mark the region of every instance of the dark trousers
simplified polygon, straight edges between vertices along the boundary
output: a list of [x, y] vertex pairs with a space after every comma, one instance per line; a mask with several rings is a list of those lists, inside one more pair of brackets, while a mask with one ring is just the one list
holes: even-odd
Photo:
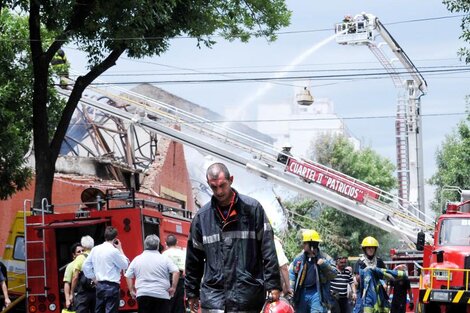
[[170, 300], [153, 297], [147, 296], [139, 296], [138, 298], [137, 296], [138, 309], [138, 313], [151, 313], [155, 312], [156, 313], [169, 313], [169, 301]]
[[75, 295], [72, 308], [75, 308], [76, 313], [94, 313], [95, 311], [95, 305], [96, 295], [95, 290], [81, 290]]
[[169, 312], [172, 313], [183, 313], [185, 312], [184, 299], [184, 292], [185, 294], [184, 287], [184, 278], [180, 277], [177, 286], [174, 296], [169, 300]]
[[335, 298], [335, 304], [331, 311], [333, 313], [350, 313], [350, 306], [349, 301], [347, 297], [342, 297], [340, 298]]
[[119, 292], [120, 290], [120, 285], [116, 283], [110, 282], [98, 282], [96, 286], [96, 300], [95, 313], [117, 313], [119, 308], [119, 304], [120, 296]]
[[394, 302], [392, 301], [391, 309], [391, 313], [405, 313], [406, 311], [406, 298], [403, 304], [403, 302], [401, 303]]

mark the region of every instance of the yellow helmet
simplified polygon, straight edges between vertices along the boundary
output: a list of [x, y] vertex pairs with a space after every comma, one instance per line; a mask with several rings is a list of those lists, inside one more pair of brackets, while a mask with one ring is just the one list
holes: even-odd
[[374, 247], [378, 248], [379, 247], [379, 243], [374, 237], [368, 236], [369, 237], [365, 237], [362, 242], [361, 245], [362, 248], [369, 247]]
[[319, 233], [314, 230], [310, 229], [306, 229], [308, 230], [304, 230], [302, 234], [303, 242], [315, 241], [316, 242], [322, 242]]

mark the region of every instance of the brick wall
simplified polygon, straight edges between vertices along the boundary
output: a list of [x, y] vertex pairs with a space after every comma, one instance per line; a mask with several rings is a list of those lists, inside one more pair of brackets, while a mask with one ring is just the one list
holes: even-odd
[[[152, 176], [153, 184], [153, 190], [160, 194], [162, 189], [176, 197], [178, 200], [180, 195], [186, 199], [186, 209], [193, 211], [195, 207], [189, 175], [187, 170], [185, 157], [182, 144], [171, 141], [169, 144], [161, 166], [156, 167], [157, 174]], [[66, 175], [56, 174], [54, 181], [53, 194], [53, 203], [55, 207], [55, 212], [73, 212], [77, 210], [81, 202], [80, 196], [82, 191], [89, 187], [95, 187], [104, 191], [108, 188], [116, 188], [122, 185], [118, 182], [108, 181], [103, 181], [91, 176], [85, 177], [77, 175]], [[0, 256], [3, 256], [5, 244], [9, 234], [11, 225], [18, 210], [23, 210], [23, 204], [25, 199], [33, 199], [33, 194], [34, 182], [31, 182], [30, 189], [18, 193], [8, 200], [0, 201]], [[153, 195], [146, 195], [140, 194], [135, 197], [151, 199], [173, 207], [180, 207], [177, 203], [157, 197]], [[75, 205], [62, 206], [71, 203], [75, 203]]]

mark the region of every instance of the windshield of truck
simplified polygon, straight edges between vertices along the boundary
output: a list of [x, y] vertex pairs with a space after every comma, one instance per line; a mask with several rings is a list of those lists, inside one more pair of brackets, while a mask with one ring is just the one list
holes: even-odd
[[454, 218], [452, 219], [446, 219], [442, 221], [439, 237], [439, 245], [458, 246], [470, 246], [470, 218]]

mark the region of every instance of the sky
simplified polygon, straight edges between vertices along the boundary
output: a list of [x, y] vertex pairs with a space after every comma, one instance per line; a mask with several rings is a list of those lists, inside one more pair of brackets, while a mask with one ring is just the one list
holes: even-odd
[[[302, 72], [287, 72], [285, 76], [302, 76], [335, 75], [347, 69], [355, 73], [360, 73], [367, 69], [382, 69], [380, 63], [366, 47], [350, 47], [337, 44], [331, 37], [334, 33], [334, 24], [342, 21], [344, 15], [354, 15], [364, 12], [377, 16], [415, 64], [421, 70], [434, 70], [439, 67], [466, 66], [458, 59], [457, 50], [466, 45], [459, 37], [461, 33], [461, 16], [457, 13], [450, 13], [442, 2], [437, 0], [354, 0], [307, 1], [291, 0], [286, 2], [292, 13], [291, 25], [280, 31], [277, 41], [271, 43], [264, 39], [253, 39], [248, 43], [228, 42], [216, 37], [218, 43], [211, 48], [197, 48], [195, 39], [181, 38], [172, 40], [169, 50], [161, 56], [136, 60], [121, 57], [116, 66], [99, 78], [108, 82], [153, 82], [157, 86], [193, 102], [223, 114], [237, 106], [242, 114], [238, 116], [231, 115], [230, 120], [250, 120], [248, 125], [255, 127], [251, 113], [255, 105], [273, 102], [292, 101], [295, 89], [309, 83], [313, 97], [330, 99], [334, 104], [336, 113], [344, 120], [351, 134], [360, 139], [364, 146], [370, 146], [381, 155], [396, 163], [394, 119], [398, 92], [389, 77], [378, 79], [321, 80], [299, 81], [277, 81], [268, 87], [262, 82], [193, 82], [202, 79], [220, 80], [235, 78], [273, 77], [277, 74], [268, 71], [281, 71], [304, 55], [304, 59], [293, 70]], [[435, 154], [446, 135], [450, 133], [459, 121], [465, 117], [467, 88], [470, 78], [470, 74], [465, 73], [422, 73], [428, 84], [428, 93], [421, 98], [423, 133], [424, 174], [426, 180], [436, 171]], [[73, 71], [83, 72], [86, 62], [82, 55], [72, 48], [65, 48]], [[432, 188], [426, 187], [426, 204], [432, 199]], [[254, 97], [263, 88], [267, 90], [262, 96]], [[191, 79], [192, 83], [174, 81]], [[306, 56], [305, 51], [316, 50]], [[133, 85], [122, 85], [129, 88]], [[249, 72], [244, 74], [233, 72]], [[253, 73], [259, 71], [266, 73]]]

